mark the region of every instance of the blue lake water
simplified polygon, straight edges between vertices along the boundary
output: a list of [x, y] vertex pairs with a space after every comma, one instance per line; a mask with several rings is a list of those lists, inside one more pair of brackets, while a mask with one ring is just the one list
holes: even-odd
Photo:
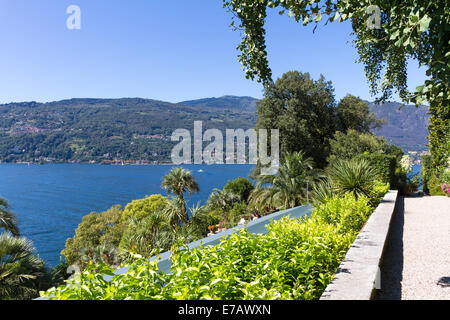
[[420, 164], [418, 165], [412, 165], [412, 169], [410, 173], [406, 176], [411, 177], [416, 174], [420, 177], [419, 190], [423, 189], [422, 188], [421, 179], [421, 170], [422, 166]]
[[[165, 165], [145, 166], [111, 166], [80, 164], [29, 165], [21, 164], [0, 164], [0, 196], [8, 200], [12, 210], [17, 216], [20, 230], [22, 235], [33, 241], [39, 255], [46, 261], [49, 266], [54, 266], [59, 263], [60, 252], [64, 247], [67, 238], [72, 237], [83, 216], [92, 212], [101, 212], [116, 204], [125, 205], [135, 199], [143, 198], [147, 195], [158, 194], [168, 195], [160, 187], [163, 177], [171, 170], [172, 166]], [[184, 165], [183, 167], [190, 170], [200, 186], [200, 192], [188, 199], [188, 206], [191, 207], [199, 202], [203, 204], [207, 199], [214, 188], [223, 188], [227, 181], [241, 176], [247, 177], [254, 165]]]

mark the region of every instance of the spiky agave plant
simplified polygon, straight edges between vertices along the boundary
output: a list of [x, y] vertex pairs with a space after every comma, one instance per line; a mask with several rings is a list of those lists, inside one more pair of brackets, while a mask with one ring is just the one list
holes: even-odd
[[363, 196], [370, 197], [375, 182], [378, 177], [376, 170], [365, 160], [358, 160], [354, 159], [350, 160], [346, 160], [338, 159], [329, 166], [326, 171], [331, 183], [333, 189], [336, 193], [343, 194], [350, 192], [356, 197]]
[[38, 292], [41, 282], [47, 274], [43, 260], [34, 255], [34, 248], [32, 242], [22, 237], [14, 237], [6, 233], [0, 234], [0, 300], [23, 300], [32, 298], [38, 296]]
[[324, 179], [314, 184], [312, 188], [311, 196], [313, 203], [318, 204], [325, 203], [327, 200], [332, 198], [335, 194], [333, 190], [333, 187], [329, 179]]

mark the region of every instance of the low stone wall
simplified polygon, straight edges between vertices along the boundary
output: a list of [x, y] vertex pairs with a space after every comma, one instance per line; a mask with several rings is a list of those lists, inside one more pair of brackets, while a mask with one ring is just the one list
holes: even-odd
[[387, 193], [380, 204], [372, 214], [347, 253], [344, 259], [340, 265], [334, 278], [321, 296], [320, 300], [369, 300], [373, 298], [377, 288], [380, 288], [380, 267], [382, 260], [385, 246], [387, 242], [391, 222], [398, 196], [398, 191], [394, 190]]

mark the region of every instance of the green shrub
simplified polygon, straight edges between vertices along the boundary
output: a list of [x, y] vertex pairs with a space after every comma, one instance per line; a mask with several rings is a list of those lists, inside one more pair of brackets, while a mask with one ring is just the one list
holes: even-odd
[[[390, 155], [378, 153], [373, 153], [369, 154], [365, 153], [366, 154], [361, 154], [354, 157], [358, 160], [364, 160], [368, 161], [371, 167], [375, 168], [379, 180], [386, 183], [386, 182], [390, 183], [391, 187], [396, 188], [402, 180], [398, 181], [398, 176], [399, 172], [396, 172], [397, 164], [397, 157], [393, 155]], [[406, 181], [406, 174], [405, 176], [405, 183]]]
[[81, 258], [83, 257], [85, 249], [93, 249], [101, 245], [113, 247], [118, 247], [126, 226], [121, 222], [123, 210], [122, 212], [121, 206], [114, 206], [107, 211], [100, 213], [96, 213], [94, 212], [83, 217], [82, 221], [75, 231], [75, 236], [66, 240], [66, 245], [64, 250], [60, 253], [65, 257], [68, 264], [80, 264]]
[[376, 180], [374, 184], [371, 196], [371, 200], [370, 202], [373, 208], [377, 207], [379, 203], [380, 203], [384, 196], [390, 189], [390, 184], [388, 183], [384, 183], [380, 181]]
[[423, 155], [422, 158], [422, 165], [421, 169], [422, 177], [422, 188], [423, 192], [428, 193], [430, 192], [429, 187], [429, 180], [431, 179], [433, 171], [432, 168], [432, 156], [430, 155]]
[[335, 196], [324, 203], [317, 206], [312, 213], [312, 218], [324, 223], [336, 225], [341, 232], [346, 233], [358, 233], [366, 221], [372, 210], [370, 204], [370, 198], [363, 196], [361, 196], [356, 199], [352, 193], [348, 193], [341, 197]]
[[126, 205], [123, 213], [122, 220], [125, 221], [132, 217], [133, 217], [139, 220], [143, 218], [151, 215], [164, 209], [168, 202], [167, 198], [159, 194], [155, 194], [150, 196], [143, 199], [134, 200]]
[[439, 179], [438, 179], [436, 175], [432, 175], [430, 179], [428, 181], [428, 186], [429, 194], [433, 196], [441, 196], [446, 195], [441, 188], [441, 183]]
[[224, 188], [224, 190], [229, 191], [238, 196], [239, 196], [240, 200], [243, 201], [247, 202], [251, 192], [254, 188], [254, 186], [250, 181], [249, 179], [243, 177], [239, 177], [233, 180], [229, 181], [228, 181]]
[[234, 203], [233, 207], [230, 211], [229, 215], [230, 219], [230, 223], [234, 226], [239, 222], [242, 217], [248, 217], [249, 213], [247, 205], [243, 202], [236, 202], [238, 203]]
[[190, 250], [181, 249], [172, 251], [172, 274], [166, 274], [157, 269], [157, 265], [146, 260], [136, 261], [128, 272], [122, 275], [116, 275], [111, 282], [106, 282], [101, 274], [111, 274], [112, 269], [105, 265], [95, 265], [80, 274], [69, 285], [49, 290], [45, 295], [54, 295], [53, 299], [131, 299], [135, 300], [148, 299], [184, 299], [189, 300], [212, 299], [317, 299], [331, 280], [339, 264], [354, 239], [353, 235], [340, 232], [336, 226], [327, 224], [318, 224], [310, 218], [305, 220], [285, 218], [268, 226], [269, 232], [265, 235], [253, 235], [244, 230], [215, 246], [201, 247]]
[[362, 154], [380, 154], [388, 148], [388, 144], [385, 138], [377, 136], [371, 133], [363, 133], [353, 129], [351, 129], [346, 132], [342, 132], [338, 131], [334, 134], [333, 139], [330, 140], [330, 155], [327, 161], [331, 162], [337, 159], [345, 159], [349, 160], [355, 157], [355, 155]]
[[[128, 272], [120, 275], [112, 275], [112, 268], [104, 264], [92, 265], [79, 274], [65, 286], [51, 289], [40, 295], [54, 299], [89, 299], [93, 300], [108, 299], [120, 300], [125, 299], [139, 300], [150, 299], [183, 299], [187, 300], [218, 299], [224, 300], [237, 299], [318, 299], [333, 277], [340, 263], [373, 209], [369, 205], [370, 198], [361, 196], [357, 199], [350, 193], [341, 198], [335, 196], [316, 208], [310, 218], [295, 218], [285, 217], [266, 226], [269, 232], [265, 235], [255, 235], [248, 233], [245, 229], [214, 246], [200, 247], [189, 250], [182, 246], [172, 247], [171, 273], [167, 274], [158, 269], [157, 262], [151, 262], [138, 256]], [[103, 278], [104, 274], [113, 276], [112, 281], [107, 281]]]

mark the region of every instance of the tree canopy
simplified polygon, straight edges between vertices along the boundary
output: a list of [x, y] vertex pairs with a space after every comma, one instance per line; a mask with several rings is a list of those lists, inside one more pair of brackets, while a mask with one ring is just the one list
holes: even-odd
[[304, 151], [306, 157], [311, 157], [319, 168], [325, 168], [329, 154], [329, 141], [336, 131], [346, 132], [352, 130], [363, 133], [367, 133], [372, 129], [381, 124], [369, 110], [367, 103], [356, 96], [347, 95], [337, 105], [334, 96], [332, 83], [321, 76], [319, 80], [312, 79], [308, 73], [302, 73], [298, 71], [290, 71], [284, 74], [277, 81], [266, 88], [265, 97], [257, 103], [258, 111], [257, 129], [279, 129], [280, 137], [280, 149], [282, 153], [289, 153], [299, 151]]
[[369, 133], [361, 133], [352, 129], [345, 133], [339, 131], [334, 134], [333, 139], [330, 140], [330, 158], [329, 160], [338, 158], [343, 159], [352, 159], [356, 155], [364, 153], [387, 153], [389, 145], [385, 138], [376, 136]]
[[[445, 166], [450, 150], [447, 140], [450, 133], [449, 82], [450, 78], [450, 52], [449, 48], [450, 2], [443, 0], [395, 0], [385, 1], [351, 0], [322, 1], [318, 0], [223, 0], [224, 6], [236, 16], [231, 25], [235, 29], [241, 31], [242, 40], [237, 48], [240, 52], [239, 59], [248, 78], [256, 80], [269, 87], [272, 82], [272, 76], [267, 57], [264, 26], [268, 8], [278, 8], [281, 15], [288, 11], [288, 16], [305, 25], [322, 21], [331, 22], [351, 21], [354, 35], [354, 43], [359, 55], [359, 60], [364, 66], [366, 75], [373, 95], [380, 93], [379, 101], [387, 101], [396, 91], [404, 102], [413, 102], [417, 104], [429, 102], [431, 115], [430, 134], [429, 141], [435, 167]], [[411, 94], [408, 90], [407, 79], [407, 63], [411, 57], [427, 68], [426, 74], [429, 78]]]
[[339, 125], [338, 126], [338, 130], [345, 132], [352, 129], [363, 133], [367, 133], [383, 124], [383, 121], [377, 120], [374, 114], [370, 112], [369, 108], [367, 103], [359, 98], [349, 94], [344, 97], [337, 105], [337, 113]]
[[122, 222], [122, 214], [123, 212], [120, 206], [113, 206], [107, 211], [100, 213], [93, 212], [83, 217], [82, 221], [76, 230], [75, 237], [67, 239], [66, 243], [66, 247], [61, 253], [65, 256], [66, 260], [69, 264], [79, 263], [82, 257], [81, 253], [83, 249], [93, 249], [102, 246], [107, 246], [118, 247], [124, 231], [125, 226]]
[[336, 109], [332, 84], [323, 77], [318, 80], [311, 79], [309, 73], [303, 73], [296, 71], [290, 71], [284, 74], [274, 84], [269, 86], [266, 90], [264, 99], [258, 102], [258, 112], [257, 129], [279, 129], [280, 137], [280, 150], [284, 153], [304, 150], [306, 157], [312, 157], [319, 167], [324, 167], [327, 154], [327, 140], [334, 132], [335, 115]]

